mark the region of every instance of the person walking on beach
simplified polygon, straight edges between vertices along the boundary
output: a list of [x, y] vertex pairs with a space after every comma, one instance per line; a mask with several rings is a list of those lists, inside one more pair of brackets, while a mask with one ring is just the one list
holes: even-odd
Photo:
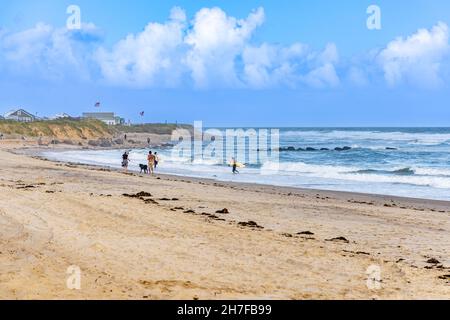
[[160, 161], [159, 156], [157, 152], [156, 151], [154, 155], [155, 157], [155, 170], [157, 168], [159, 161]]
[[235, 174], [239, 174], [239, 170], [238, 172], [237, 167], [238, 166], [237, 162], [235, 158], [232, 158], [232, 173]]
[[122, 167], [123, 167], [125, 172], [128, 172], [129, 158], [129, 153], [126, 151], [122, 156]]
[[156, 160], [155, 155], [153, 155], [152, 151], [150, 151], [148, 157], [148, 162], [149, 174], [153, 175], [154, 174], [155, 162]]

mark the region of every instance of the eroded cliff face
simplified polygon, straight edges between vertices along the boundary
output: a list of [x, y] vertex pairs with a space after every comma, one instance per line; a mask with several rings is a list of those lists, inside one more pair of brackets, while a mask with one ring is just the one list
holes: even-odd
[[9, 121], [0, 121], [0, 134], [7, 135], [39, 138], [38, 137], [57, 139], [60, 140], [72, 140], [76, 141], [81, 140], [90, 140], [106, 138], [113, 138], [114, 130], [98, 120], [57, 120], [55, 121], [44, 121], [28, 123], [21, 123]]

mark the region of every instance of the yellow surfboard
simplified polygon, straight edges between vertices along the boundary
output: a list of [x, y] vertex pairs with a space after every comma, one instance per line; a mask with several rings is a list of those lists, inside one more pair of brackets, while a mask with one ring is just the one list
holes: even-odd
[[[246, 165], [238, 162], [236, 164], [237, 168], [246, 168]], [[230, 161], [229, 166], [233, 166], [233, 162], [231, 162]]]

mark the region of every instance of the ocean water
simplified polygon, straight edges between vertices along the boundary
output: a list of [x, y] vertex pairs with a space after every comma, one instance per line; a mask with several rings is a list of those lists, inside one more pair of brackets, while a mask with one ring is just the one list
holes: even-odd
[[[450, 128], [280, 128], [280, 148], [292, 147], [296, 149], [313, 148], [317, 151], [283, 151], [279, 153], [279, 165], [275, 160], [262, 163], [253, 163], [240, 170], [240, 175], [233, 175], [226, 159], [219, 163], [210, 159], [174, 157], [171, 149], [152, 149], [160, 154], [161, 160], [158, 172], [185, 176], [207, 178], [225, 181], [245, 182], [294, 187], [402, 196], [427, 199], [450, 200]], [[119, 168], [121, 163], [121, 156], [124, 150], [45, 152], [44, 156], [57, 160], [108, 166]], [[131, 150], [130, 159], [130, 169], [139, 171], [138, 164], [145, 163], [148, 150]], [[350, 147], [352, 150], [340, 151], [334, 151], [334, 148]], [[249, 145], [236, 145], [237, 150], [244, 149]]]

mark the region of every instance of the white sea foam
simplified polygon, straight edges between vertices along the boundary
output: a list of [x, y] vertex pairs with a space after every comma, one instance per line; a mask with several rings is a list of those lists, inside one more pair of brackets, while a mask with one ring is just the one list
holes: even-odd
[[417, 167], [413, 167], [413, 171], [418, 175], [422, 175], [437, 176], [437, 177], [441, 176], [450, 177], [450, 169], [442, 168], [431, 168]]
[[[365, 169], [352, 167], [340, 167], [321, 165], [310, 165], [303, 163], [285, 163], [278, 165], [275, 163], [266, 163], [262, 169], [263, 171], [267, 170], [268, 171], [279, 169], [280, 170], [279, 174], [288, 174], [299, 177], [306, 175], [312, 177], [318, 177], [327, 179], [344, 180], [367, 183], [373, 182], [378, 183], [401, 184], [406, 184], [420, 186], [428, 186], [436, 188], [450, 188], [450, 176], [446, 177], [439, 176], [442, 172], [439, 170], [418, 168], [418, 172], [433, 172], [434, 176], [404, 175], [387, 175], [372, 173], [357, 173], [357, 172]], [[401, 168], [394, 168], [392, 172], [397, 170], [401, 170]]]
[[365, 130], [357, 131], [359, 130], [351, 131], [344, 130], [316, 131], [294, 131], [287, 131], [280, 133], [283, 137], [304, 139], [308, 140], [319, 141], [356, 140], [368, 142], [372, 141], [385, 141], [389, 143], [393, 141], [401, 143], [419, 144], [428, 145], [437, 145], [445, 143], [450, 143], [450, 134], [446, 133], [422, 133], [400, 132], [371, 131]]

